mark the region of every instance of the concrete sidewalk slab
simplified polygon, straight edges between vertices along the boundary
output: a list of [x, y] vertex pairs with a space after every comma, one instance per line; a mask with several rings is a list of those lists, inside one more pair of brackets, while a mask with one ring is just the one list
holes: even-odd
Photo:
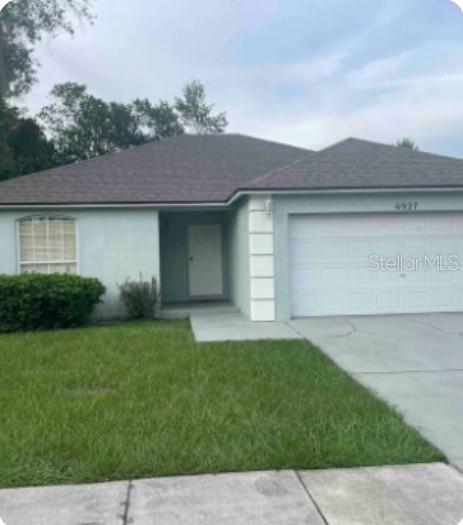
[[0, 490], [0, 516], [7, 525], [221, 525], [423, 525], [458, 524], [463, 515], [463, 476], [456, 470], [442, 463], [431, 464], [302, 471], [297, 473], [291, 470], [171, 477], [87, 485], [26, 488]]
[[201, 342], [215, 342], [232, 341], [278, 339], [282, 340], [295, 339], [299, 339], [303, 338], [284, 322], [253, 322], [246, 318], [240, 312], [225, 312], [219, 311], [215, 313], [209, 313], [195, 312], [191, 314], [191, 325], [196, 341]]
[[151, 525], [155, 523], [166, 525], [243, 525], [247, 524], [278, 525], [324, 525], [322, 519], [293, 471], [237, 473], [215, 475], [193, 476], [134, 481], [130, 497], [129, 523], [133, 525]]
[[0, 490], [0, 517], [6, 525], [81, 525], [85, 524], [98, 525], [122, 525], [128, 493], [128, 482], [111, 482], [98, 484], [8, 489]]
[[416, 465], [312, 471], [306, 471], [298, 473], [307, 489], [315, 500], [328, 525], [441, 525], [445, 524], [458, 525], [463, 517], [463, 477], [449, 466], [442, 464], [430, 464], [428, 465]]

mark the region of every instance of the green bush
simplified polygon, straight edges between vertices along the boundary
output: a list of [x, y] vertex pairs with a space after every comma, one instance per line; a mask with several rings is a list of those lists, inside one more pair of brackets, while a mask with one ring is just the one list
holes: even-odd
[[121, 300], [126, 308], [129, 318], [134, 319], [153, 319], [155, 315], [155, 307], [159, 298], [157, 283], [154, 278], [150, 281], [143, 281], [142, 276], [141, 275], [139, 281], [134, 281], [128, 280], [123, 284], [119, 286]]
[[25, 330], [37, 330], [76, 327], [86, 324], [89, 320], [95, 306], [101, 301], [101, 297], [105, 292], [105, 286], [97, 279], [65, 274], [57, 274], [45, 275], [33, 273], [14, 276], [0, 275], [0, 332], [11, 332]]

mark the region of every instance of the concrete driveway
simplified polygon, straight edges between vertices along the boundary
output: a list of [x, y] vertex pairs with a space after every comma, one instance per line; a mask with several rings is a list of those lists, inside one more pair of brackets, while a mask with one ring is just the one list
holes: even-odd
[[450, 462], [463, 470], [463, 313], [449, 314], [317, 318], [293, 320], [288, 323], [299, 335], [305, 337], [318, 346], [340, 366], [395, 407], [404, 415], [405, 419], [445, 453]]

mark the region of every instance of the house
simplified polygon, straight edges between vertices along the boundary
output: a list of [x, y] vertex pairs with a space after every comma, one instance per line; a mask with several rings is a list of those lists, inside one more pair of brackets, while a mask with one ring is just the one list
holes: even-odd
[[108, 290], [98, 315], [109, 317], [121, 314], [117, 285], [128, 279], [156, 277], [161, 286], [164, 303], [222, 299], [230, 301], [254, 321], [282, 320], [299, 316], [463, 311], [463, 280], [459, 262], [463, 263], [463, 160], [434, 155], [351, 138], [318, 152], [233, 134], [227, 135], [187, 135], [131, 148], [124, 151], [0, 183], [0, 273], [67, 271], [100, 278]]

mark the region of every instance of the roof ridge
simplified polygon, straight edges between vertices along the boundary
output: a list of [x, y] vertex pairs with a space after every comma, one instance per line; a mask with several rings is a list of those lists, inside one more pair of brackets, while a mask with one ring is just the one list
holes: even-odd
[[[278, 168], [275, 168], [251, 181], [250, 180], [250, 184], [254, 184], [259, 183], [268, 179], [272, 177], [279, 172], [283, 171], [307, 160], [318, 154], [314, 151], [306, 150], [309, 151], [309, 155], [285, 165]], [[243, 187], [239, 189], [244, 189], [247, 187]]]
[[318, 151], [317, 153], [325, 153], [330, 151], [331, 149], [341, 145], [342, 144], [350, 142], [368, 144], [373, 146], [386, 148], [390, 150], [394, 150], [402, 152], [405, 152], [405, 154], [411, 154], [428, 156], [433, 157], [437, 157], [443, 159], [462, 161], [462, 158], [430, 152], [418, 149], [418, 150], [410, 149], [412, 148], [399, 147], [394, 144], [387, 143], [375, 141], [370, 140], [361, 138], [353, 137], [349, 137], [344, 139]]
[[304, 151], [308, 152], [315, 153], [315, 151], [310, 149], [278, 141], [258, 137], [241, 133], [226, 133], [221, 135], [230, 136], [237, 136], [249, 139], [252, 139], [261, 142], [265, 142], [269, 144], [273, 144], [283, 146], [289, 148], [295, 149], [300, 151]]

